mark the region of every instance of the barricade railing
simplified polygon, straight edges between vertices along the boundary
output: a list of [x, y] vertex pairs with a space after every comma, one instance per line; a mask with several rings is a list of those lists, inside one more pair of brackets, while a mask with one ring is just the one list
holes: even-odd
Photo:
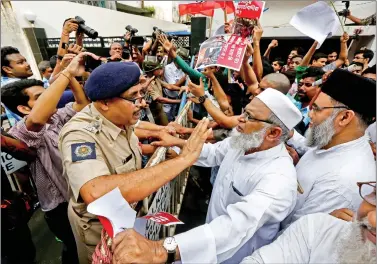
[[[153, 214], [157, 212], [167, 212], [177, 217], [179, 215], [182, 204], [187, 181], [189, 173], [189, 168], [183, 171], [174, 179], [160, 188], [156, 193], [144, 199], [142, 208], [139, 212], [139, 215], [149, 214]], [[148, 220], [145, 233], [146, 237], [152, 240], [157, 240], [166, 236], [172, 236], [175, 232], [175, 225], [166, 227], [152, 221]], [[164, 147], [158, 147], [145, 167], [151, 167], [156, 165], [165, 160], [165, 156], [168, 148]], [[183, 126], [187, 126], [187, 112], [192, 104], [189, 100], [180, 112], [176, 120], [177, 123]]]

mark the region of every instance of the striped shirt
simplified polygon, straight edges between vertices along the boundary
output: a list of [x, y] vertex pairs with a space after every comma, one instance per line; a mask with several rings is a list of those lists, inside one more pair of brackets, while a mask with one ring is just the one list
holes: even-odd
[[28, 145], [28, 146], [37, 150], [37, 156], [36, 160], [29, 164], [33, 179], [36, 185], [38, 197], [43, 211], [49, 211], [55, 208], [62, 202], [68, 201], [69, 197], [68, 189], [68, 185], [63, 175], [63, 169], [61, 155], [58, 149], [58, 138], [60, 131], [65, 124], [70, 120], [72, 116], [76, 114], [72, 107], [73, 103], [69, 103], [65, 107], [60, 109], [52, 116], [47, 124], [38, 132], [29, 131], [25, 124], [26, 117], [17, 123], [8, 133]]

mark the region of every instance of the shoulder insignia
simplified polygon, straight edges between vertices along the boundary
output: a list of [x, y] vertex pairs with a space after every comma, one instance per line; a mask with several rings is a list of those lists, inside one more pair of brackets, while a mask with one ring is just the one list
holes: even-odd
[[76, 143], [71, 145], [71, 148], [72, 162], [81, 161], [83, 160], [96, 159], [96, 154], [95, 143], [87, 142], [83, 142], [85, 143]]
[[100, 123], [97, 121], [93, 121], [95, 122], [92, 122], [85, 127], [82, 129], [84, 129], [92, 133], [96, 133], [98, 132], [100, 127]]

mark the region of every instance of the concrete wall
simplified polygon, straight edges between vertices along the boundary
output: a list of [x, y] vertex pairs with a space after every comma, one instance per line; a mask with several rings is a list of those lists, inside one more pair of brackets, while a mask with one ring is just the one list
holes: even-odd
[[130, 24], [139, 30], [139, 35], [146, 35], [151, 34], [152, 27], [156, 26], [166, 31], [187, 30], [186, 25], [140, 16], [128, 14], [107, 9], [64, 1], [11, 1], [19, 23], [22, 28], [31, 26], [24, 16], [24, 12], [31, 12], [37, 15], [35, 23], [35, 27], [45, 28], [47, 38], [60, 37], [63, 23], [66, 18], [78, 15], [84, 18], [87, 25], [97, 30], [100, 36], [119, 36], [124, 34], [126, 25]]
[[[144, 1], [144, 5], [145, 7], [152, 6], [155, 8], [155, 13], [154, 18], [171, 22], [173, 22], [173, 1]], [[127, 5], [140, 8], [141, 6], [141, 1], [116, 1], [118, 2]]]
[[2, 1], [1, 4], [1, 47], [6, 46], [12, 46], [17, 48], [20, 52], [27, 60], [30, 65], [34, 74], [32, 78], [41, 79], [41, 77], [37, 65], [36, 61], [33, 55], [33, 52], [28, 41], [26, 36], [24, 32], [17, 22], [15, 14], [13, 11], [11, 3], [8, 1]]

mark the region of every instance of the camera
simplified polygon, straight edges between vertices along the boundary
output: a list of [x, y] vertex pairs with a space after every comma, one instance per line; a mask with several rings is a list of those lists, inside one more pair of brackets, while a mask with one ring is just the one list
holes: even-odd
[[349, 11], [349, 5], [350, 5], [349, 1], [343, 1], [341, 2], [345, 4], [345, 9], [341, 10], [343, 11], [338, 12], [338, 15], [341, 16], [346, 17], [348, 16], [350, 12]]
[[85, 21], [80, 16], [76, 16], [75, 19], [76, 20], [78, 24], [78, 28], [77, 32], [79, 33], [82, 32], [92, 39], [96, 39], [98, 36], [98, 32], [90, 27], [86, 25], [85, 26]]
[[134, 28], [130, 25], [129, 25], [125, 27], [126, 30], [131, 33], [131, 36], [133, 36], [139, 31], [135, 28]]

